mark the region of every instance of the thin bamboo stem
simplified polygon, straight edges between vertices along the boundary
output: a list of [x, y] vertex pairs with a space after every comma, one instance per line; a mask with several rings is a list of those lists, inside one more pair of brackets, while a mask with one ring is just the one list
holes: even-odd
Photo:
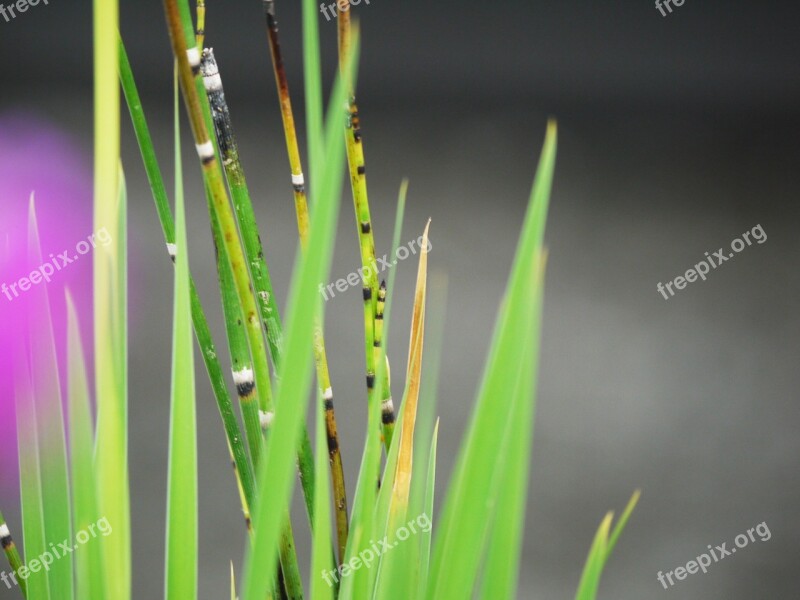
[[[348, 118], [346, 124], [345, 139], [356, 221], [360, 245], [360, 252], [365, 283], [363, 290], [365, 334], [366, 377], [368, 393], [368, 402], [371, 407], [375, 401], [375, 374], [376, 370], [375, 337], [375, 320], [377, 312], [377, 296], [378, 290], [375, 248], [368, 198], [366, 179], [366, 170], [359, 112], [353, 83], [348, 81]], [[349, 5], [346, 11], [341, 10], [341, 4], [337, 4], [338, 18], [338, 39], [340, 71], [343, 75], [352, 44], [352, 26]], [[384, 444], [388, 454], [391, 442], [395, 419], [393, 406], [390, 410], [391, 391], [388, 382], [388, 368], [387, 377], [383, 380], [381, 400], [387, 409], [382, 415]]]
[[[281, 51], [274, 0], [263, 1], [269, 45], [281, 112], [287, 150], [290, 166], [299, 236], [303, 250], [307, 247], [309, 231], [309, 220], [305, 184], [289, 88]], [[314, 355], [317, 378], [325, 411], [325, 423], [332, 480], [336, 522], [339, 563], [344, 560], [348, 534], [348, 508], [343, 466], [338, 436], [333, 397], [333, 392], [329, 371], [324, 336], [321, 324], [317, 318], [314, 330]]]
[[[279, 311], [273, 290], [270, 275], [264, 257], [263, 247], [258, 231], [255, 215], [243, 168], [239, 159], [238, 149], [217, 63], [212, 50], [208, 49], [203, 52], [201, 64], [204, 85], [213, 117], [213, 127], [228, 184], [232, 194], [237, 224], [244, 243], [245, 256], [250, 269], [251, 279], [266, 330], [272, 362], [276, 372], [280, 368], [283, 352], [283, 334]], [[301, 446], [298, 463], [308, 514], [313, 526], [313, 452], [305, 427], [301, 435]], [[265, 407], [262, 412], [272, 414], [273, 408]]]
[[26, 580], [19, 576], [19, 571], [23, 564], [17, 548], [14, 542], [7, 524], [3, 516], [2, 512], [0, 512], [0, 544], [7, 558], [12, 571], [12, 578], [19, 586], [23, 596], [27, 598], [27, 587]]
[[205, 94], [199, 94], [198, 84], [202, 90], [203, 82], [199, 72], [200, 54], [196, 47], [187, 48], [187, 39], [195, 40], [187, 0], [163, 0], [175, 58], [178, 64], [179, 79], [205, 181], [212, 197], [214, 210], [219, 220], [225, 252], [233, 274], [237, 295], [244, 314], [244, 321], [254, 366], [255, 381], [259, 396], [259, 404], [263, 411], [271, 408], [270, 384], [267, 355], [256, 301], [251, 289], [249, 275], [241, 242], [237, 233], [235, 220], [224, 184], [222, 172], [206, 125], [206, 116], [210, 119], [210, 112]]
[[196, 42], [198, 48], [203, 48], [205, 35], [205, 23], [206, 9], [205, 0], [197, 0], [196, 9], [197, 24], [196, 29]]
[[[254, 396], [255, 386], [252, 377], [253, 372], [239, 305], [237, 300], [231, 272], [227, 262], [220, 252], [225, 252], [221, 239], [221, 230], [216, 215], [212, 209], [211, 214], [212, 230], [217, 256], [217, 264], [224, 315], [235, 380], [238, 376], [237, 389], [242, 404], [247, 437], [251, 444], [251, 451], [254, 467], [257, 471], [263, 449], [262, 424], [268, 424], [271, 420], [273, 412], [259, 412]], [[279, 552], [280, 564], [287, 590], [291, 599], [302, 598], [302, 584], [289, 515], [287, 510], [286, 523], [281, 536]], [[245, 406], [249, 412], [244, 414]], [[212, 201], [209, 195], [208, 202]]]
[[[195, 333], [203, 358], [236, 468], [237, 482], [242, 488], [249, 503], [254, 498], [255, 490], [253, 470], [247, 458], [241, 430], [235, 415], [233, 405], [227, 391], [222, 370], [204, 311], [193, 280], [190, 279], [191, 309]], [[123, 43], [120, 38], [119, 47], [119, 71], [123, 90], [129, 109], [134, 129], [153, 196], [169, 255], [174, 261], [175, 237], [175, 227], [174, 220], [146, 120], [133, 75]], [[243, 504], [244, 514], [249, 514], [247, 506]]]

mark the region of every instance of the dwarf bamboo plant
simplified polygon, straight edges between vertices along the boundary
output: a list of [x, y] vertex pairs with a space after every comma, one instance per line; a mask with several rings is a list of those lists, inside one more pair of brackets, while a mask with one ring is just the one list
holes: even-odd
[[[174, 215], [124, 44], [118, 33], [117, 0], [95, 0], [95, 223], [116, 233], [115, 243], [94, 254], [94, 386], [89, 383], [76, 309], [68, 294], [67, 374], [59, 374], [46, 286], [30, 292], [30, 336], [17, 342], [15, 376], [23, 545], [13, 543], [11, 527], [0, 514], [0, 539], [20, 595], [30, 600], [131, 599], [130, 494], [128, 480], [128, 427], [126, 183], [120, 163], [120, 88], [124, 95], [174, 272], [174, 291], [164, 597], [170, 600], [198, 598], [198, 473], [193, 331], [222, 422], [243, 513], [244, 561], [219, 588], [244, 600], [283, 599], [514, 598], [516, 590], [526, 511], [546, 260], [544, 233], [555, 165], [557, 138], [555, 121], [549, 122], [516, 252], [470, 421], [438, 513], [434, 514], [438, 431], [448, 423], [435, 412], [446, 284], [439, 278], [428, 279], [429, 221], [422, 232], [402, 396], [395, 412], [387, 350], [394, 293], [394, 270], [387, 281], [379, 282], [365, 164], [364, 141], [356, 99], [359, 34], [350, 10], [338, 9], [338, 75], [324, 110], [317, 9], [313, 0], [302, 0], [307, 177], [303, 170], [294, 112], [278, 34], [276, 1], [263, 0], [268, 46], [276, 84], [288, 158], [287, 186], [265, 192], [294, 203], [298, 228], [298, 250], [285, 314], [279, 312], [264, 250], [223, 87], [222, 68], [212, 50], [203, 48], [207, 25], [205, 0], [197, 0], [195, 18], [188, 0], [164, 0], [164, 13], [175, 64], [174, 133]], [[324, 334], [325, 312], [317, 287], [328, 277], [345, 172], [350, 180], [363, 285], [366, 436], [361, 441], [339, 438]], [[225, 353], [217, 350], [190, 271], [185, 212], [190, 208], [184, 197], [179, 100], [181, 96], [194, 139], [216, 257], [217, 278], [225, 323]], [[601, 521], [579, 581], [575, 600], [595, 599], [603, 569], [637, 501], [637, 491], [615, 524], [611, 512]], [[289, 505], [298, 477], [313, 538], [310, 571], [298, 562]], [[361, 463], [348, 499], [340, 446], [361, 444]], [[398, 196], [392, 245], [396, 251], [401, 240], [408, 184], [404, 181]], [[40, 260], [34, 198], [30, 199], [29, 259]], [[305, 430], [309, 394], [316, 396], [312, 436]], [[227, 384], [220, 356], [228, 354], [232, 387]], [[59, 375], [66, 375], [66, 409], [62, 410]], [[75, 540], [80, 551], [58, 553]]]

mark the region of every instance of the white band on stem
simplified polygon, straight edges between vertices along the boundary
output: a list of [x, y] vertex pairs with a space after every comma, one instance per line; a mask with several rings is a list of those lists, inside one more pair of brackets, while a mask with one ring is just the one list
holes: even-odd
[[199, 67], [201, 59], [199, 50], [195, 47], [187, 48], [187, 57], [189, 64], [193, 69]]
[[253, 370], [246, 367], [238, 371], [233, 371], [232, 373], [234, 384], [238, 385], [243, 384], [252, 383], [254, 380]]
[[197, 152], [201, 160], [208, 160], [214, 158], [214, 148], [212, 143], [210, 140], [204, 143], [196, 145]]

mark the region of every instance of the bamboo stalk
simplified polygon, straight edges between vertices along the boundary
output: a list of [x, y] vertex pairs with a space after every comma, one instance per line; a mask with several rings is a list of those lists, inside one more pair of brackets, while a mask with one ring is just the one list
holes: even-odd
[[395, 412], [391, 395], [391, 387], [390, 383], [391, 377], [390, 367], [388, 359], [383, 352], [383, 336], [384, 314], [387, 293], [385, 279], [379, 287], [378, 292], [374, 325], [374, 344], [375, 364], [379, 365], [382, 358], [385, 362], [385, 367], [381, 373], [382, 379], [381, 391], [382, 399], [381, 405], [382, 423], [385, 442], [387, 448], [391, 446], [395, 423]]
[[259, 394], [259, 403], [263, 410], [272, 400], [268, 397], [269, 381], [267, 355], [255, 298], [250, 288], [249, 276], [242, 246], [236, 230], [236, 225], [213, 144], [209, 136], [204, 115], [209, 112], [207, 98], [199, 93], [196, 84], [203, 85], [199, 72], [200, 56], [196, 47], [187, 49], [187, 38], [194, 41], [194, 32], [191, 26], [191, 17], [187, 14], [190, 31], [184, 31], [183, 12], [188, 12], [188, 5], [185, 1], [180, 3], [180, 11], [177, 0], [163, 0], [175, 57], [178, 63], [179, 79], [205, 181], [213, 200], [213, 206], [220, 224], [225, 250], [234, 278], [237, 295], [245, 317], [245, 327], [253, 359], [256, 384]]
[[[348, 96], [348, 118], [346, 124], [345, 141], [360, 249], [361, 260], [365, 283], [363, 290], [365, 335], [366, 375], [369, 406], [375, 401], [375, 374], [376, 370], [375, 337], [375, 320], [377, 312], [377, 300], [378, 286], [374, 239], [367, 193], [366, 172], [363, 144], [358, 107], [352, 82], [347, 82]], [[352, 26], [349, 6], [345, 12], [337, 2], [338, 20], [338, 37], [340, 72], [344, 73], [344, 68], [352, 46]], [[395, 419], [394, 409], [391, 405], [391, 392], [388, 379], [388, 369], [386, 369], [387, 376], [383, 381], [381, 399], [386, 409], [382, 417], [382, 426], [385, 449], [388, 453], [391, 442]]]
[[[287, 150], [290, 166], [299, 236], [303, 250], [307, 247], [309, 231], [309, 219], [304, 177], [288, 82], [282, 58], [274, 0], [263, 0], [264, 10], [273, 68], [279, 100]], [[336, 522], [339, 563], [344, 560], [348, 534], [348, 507], [343, 467], [334, 408], [333, 393], [322, 326], [317, 318], [314, 330], [314, 357], [318, 384], [324, 406], [327, 443], [332, 480]]]
[[[221, 238], [221, 230], [215, 213], [211, 210], [212, 231], [216, 252], [220, 288], [233, 370], [241, 405], [243, 409], [247, 437], [251, 444], [251, 455], [256, 471], [263, 451], [262, 423], [269, 424], [274, 413], [259, 411], [255, 399], [255, 385], [252, 377], [253, 372], [239, 305], [237, 300], [231, 272], [227, 262], [220, 254], [224, 249]], [[279, 553], [281, 570], [289, 597], [293, 599], [302, 598], [302, 582], [295, 550], [290, 518], [287, 511], [285, 528], [281, 536]], [[244, 414], [245, 406], [248, 412]]]
[[[236, 469], [238, 485], [242, 487], [246, 499], [251, 503], [255, 493], [253, 469], [247, 459], [242, 433], [234, 412], [233, 405], [227, 391], [222, 370], [204, 311], [193, 280], [190, 280], [191, 290], [191, 310], [195, 333], [203, 358], [231, 451]], [[141, 153], [170, 258], [174, 260], [175, 226], [162, 176], [158, 165], [148, 127], [123, 42], [119, 39], [119, 71], [123, 90], [129, 109], [135, 133]], [[244, 514], [249, 514], [248, 507], [243, 503]]]
[[[246, 260], [250, 267], [251, 279], [266, 330], [272, 362], [276, 372], [280, 368], [283, 352], [283, 332], [279, 311], [273, 290], [269, 271], [264, 258], [263, 246], [258, 231], [255, 215], [243, 168], [239, 159], [238, 149], [217, 63], [212, 49], [203, 51], [201, 62], [201, 72], [213, 119], [213, 127], [228, 184], [233, 197], [236, 221], [243, 241]], [[313, 462], [308, 462], [313, 455], [309, 438], [304, 427], [301, 437], [301, 449], [298, 461], [308, 514], [313, 526]], [[266, 407], [263, 412], [272, 414], [272, 407]]]
[[205, 0], [197, 0], [196, 9], [197, 22], [196, 33], [196, 39], [197, 47], [201, 49], [204, 45], [205, 31], [205, 23], [206, 9]]
[[18, 576], [19, 571], [23, 564], [17, 548], [14, 542], [7, 524], [3, 516], [2, 512], [0, 512], [0, 544], [7, 558], [12, 571], [12, 578], [16, 584], [18, 584], [22, 592], [23, 596], [27, 598], [27, 589], [26, 580]]
[[[219, 219], [227, 256], [233, 272], [238, 296], [242, 305], [254, 366], [256, 387], [259, 392], [259, 403], [263, 411], [270, 410], [271, 398], [267, 396], [269, 387], [269, 376], [266, 352], [256, 300], [252, 291], [241, 241], [237, 235], [235, 219], [223, 181], [223, 176], [213, 143], [209, 137], [207, 122], [211, 121], [210, 110], [200, 71], [200, 54], [195, 46], [187, 50], [187, 40], [196, 40], [188, 7], [188, 0], [163, 0], [174, 55], [178, 63], [181, 86], [205, 180], [212, 197], [214, 209]], [[309, 517], [313, 523], [313, 455], [309, 443], [300, 445], [298, 456], [301, 481]]]
[[[251, 459], [255, 472], [263, 450], [263, 440], [261, 428], [261, 416], [257, 402], [253, 366], [247, 343], [247, 338], [233, 280], [233, 275], [224, 254], [225, 250], [221, 237], [222, 233], [216, 214], [212, 209], [210, 214], [216, 257], [219, 285], [231, 363], [232, 375], [239, 399]], [[252, 504], [253, 498], [247, 503]], [[212, 203], [210, 197], [207, 202]]]

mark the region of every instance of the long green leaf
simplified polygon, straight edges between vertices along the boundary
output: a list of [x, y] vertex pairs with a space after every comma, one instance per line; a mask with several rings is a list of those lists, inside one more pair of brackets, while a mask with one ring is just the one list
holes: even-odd
[[180, 147], [177, 85], [176, 81], [175, 104], [175, 163], [177, 232], [176, 239], [176, 261], [174, 295], [172, 375], [167, 520], [165, 599], [170, 600], [190, 600], [197, 597], [198, 542], [197, 474], [197, 444], [195, 391], [188, 252]]
[[549, 123], [544, 145], [503, 306], [497, 320], [490, 353], [473, 417], [462, 445], [454, 474], [444, 504], [434, 548], [427, 597], [431, 599], [446, 597], [468, 598], [472, 595], [487, 541], [488, 523], [492, 520], [498, 490], [492, 488], [500, 464], [507, 459], [508, 444], [504, 444], [509, 421], [517, 418], [502, 401], [508, 396], [509, 388], [517, 379], [519, 371], [531, 367], [520, 363], [520, 350], [530, 337], [538, 339], [538, 316], [534, 316], [535, 325], [531, 327], [530, 310], [535, 298], [531, 278], [542, 257], [543, 236], [555, 161], [556, 141], [555, 123]]
[[420, 546], [419, 559], [420, 563], [419, 584], [418, 583], [419, 590], [418, 597], [424, 597], [424, 591], [427, 585], [428, 577], [428, 571], [430, 567], [430, 556], [433, 522], [433, 514], [435, 490], [439, 422], [438, 418], [434, 425], [427, 467], [427, 481], [424, 504], [425, 508], [423, 514], [428, 517], [429, 526], [427, 532], [423, 529], [420, 535]]
[[[538, 368], [538, 335], [529, 335], [524, 340], [524, 344], [520, 349], [520, 363], [518, 376], [511, 400], [510, 414], [515, 415], [508, 424], [506, 461], [499, 465], [497, 483], [494, 488], [498, 489], [497, 507], [493, 520], [483, 577], [481, 597], [487, 599], [506, 597], [516, 597], [517, 573], [525, 521], [525, 509], [528, 485], [528, 472], [533, 434], [534, 397], [536, 376]], [[542, 260], [531, 279], [533, 302], [524, 326], [530, 329], [536, 327], [540, 321], [544, 272], [544, 260]]]
[[[97, 507], [97, 488], [93, 466], [94, 429], [90, 405], [84, 353], [81, 341], [77, 314], [71, 294], [66, 295], [68, 323], [68, 405], [70, 440], [71, 485], [74, 515], [74, 527], [76, 531], [85, 530], [100, 519]], [[81, 599], [100, 600], [104, 599], [104, 559], [99, 543], [89, 543], [75, 555], [76, 571], [76, 596]]]
[[23, 544], [27, 565], [20, 570], [20, 577], [26, 580], [28, 597], [32, 600], [49, 600], [51, 596], [47, 572], [39, 568], [35, 572], [28, 569], [33, 566], [32, 561], [42, 555], [47, 549], [43, 508], [41, 477], [36, 419], [36, 411], [28, 361], [27, 346], [19, 340], [14, 357], [14, 370], [18, 445], [23, 533]]
[[[28, 297], [30, 353], [31, 359], [30, 371], [36, 405], [36, 413], [46, 542], [56, 544], [72, 539], [71, 516], [64, 425], [58, 367], [47, 287], [43, 285], [35, 285], [29, 292]], [[53, 562], [48, 571], [51, 592], [55, 597], [70, 600], [73, 596], [73, 561], [71, 553]], [[28, 256], [30, 265], [43, 265], [34, 205], [32, 195], [29, 207], [28, 238]]]
[[316, 417], [316, 450], [315, 517], [318, 523], [313, 532], [311, 575], [311, 600], [333, 600], [335, 587], [332, 577], [328, 574], [334, 566], [329, 549], [332, 542], [330, 527], [330, 485], [328, 479], [327, 463], [329, 459], [328, 455], [324, 408], [321, 402], [317, 404]]
[[607, 513], [597, 531], [590, 549], [576, 596], [576, 600], [595, 600], [607, 550], [607, 545], [610, 526], [613, 516], [612, 512]]

